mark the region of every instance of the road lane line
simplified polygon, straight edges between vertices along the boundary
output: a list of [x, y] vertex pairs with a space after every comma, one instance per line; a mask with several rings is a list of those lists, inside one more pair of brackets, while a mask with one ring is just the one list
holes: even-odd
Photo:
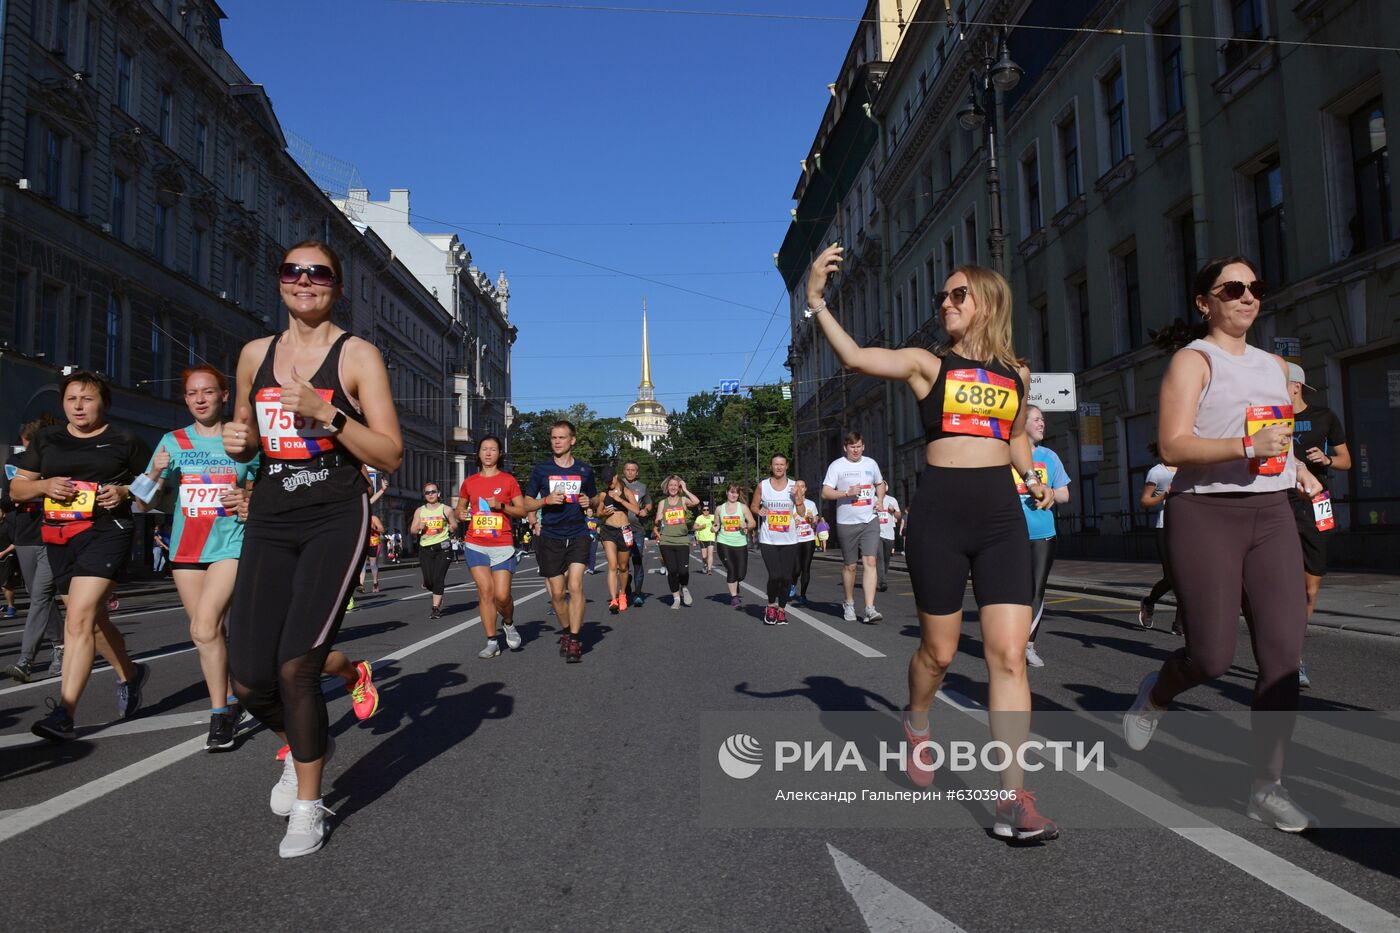
[[[0, 844], [26, 831], [48, 822], [182, 760], [204, 751], [206, 738], [198, 736], [62, 794], [0, 817]], [[454, 635], [465, 631], [481, 621], [479, 616], [450, 627], [373, 662], [376, 669], [389, 661], [400, 660]], [[515, 600], [517, 606], [547, 592], [541, 589]], [[344, 685], [337, 679], [330, 682], [329, 687], [334, 690]]]
[[907, 931], [927, 931], [931, 933], [966, 933], [962, 928], [827, 842], [827, 848], [842, 883], [854, 901], [871, 933], [903, 933]]
[[[88, 740], [159, 731], [196, 725], [207, 726], [209, 722], [209, 714], [207, 710], [169, 714], [161, 716], [116, 722], [111, 724], [77, 729], [79, 740]], [[0, 750], [26, 746], [52, 744], [47, 740], [29, 733], [0, 736]]]
[[[1349, 930], [1367, 933], [1400, 930], [1400, 918], [1328, 881], [1221, 827], [1114, 772], [1068, 771], [1067, 773], [1233, 866], [1274, 888], [1291, 899]], [[936, 696], [956, 709], [986, 724], [988, 715], [981, 706], [955, 691], [941, 688]], [[1030, 738], [1043, 743], [1045, 738], [1032, 734]], [[1052, 762], [1051, 757], [1042, 753], [1037, 756]]]

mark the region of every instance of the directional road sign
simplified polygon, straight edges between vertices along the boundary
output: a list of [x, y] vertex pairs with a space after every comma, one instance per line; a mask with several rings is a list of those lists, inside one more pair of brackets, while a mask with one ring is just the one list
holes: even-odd
[[720, 380], [719, 385], [719, 395], [735, 395], [739, 394], [739, 380], [735, 379], [731, 380]]
[[1027, 403], [1036, 405], [1044, 411], [1067, 412], [1077, 411], [1077, 398], [1074, 373], [1032, 373]]

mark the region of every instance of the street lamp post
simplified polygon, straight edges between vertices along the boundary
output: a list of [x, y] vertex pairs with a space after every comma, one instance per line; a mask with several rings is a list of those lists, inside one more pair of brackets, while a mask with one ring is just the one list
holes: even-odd
[[997, 96], [1017, 87], [1025, 71], [1010, 58], [1005, 29], [984, 54], [982, 71], [969, 70], [969, 97], [957, 115], [959, 124], [968, 132], [983, 129], [986, 145], [986, 181], [990, 205], [991, 219], [988, 241], [992, 266], [1003, 275], [1007, 275], [1005, 264], [1005, 234], [1002, 223], [1001, 188], [997, 151], [998, 115]]

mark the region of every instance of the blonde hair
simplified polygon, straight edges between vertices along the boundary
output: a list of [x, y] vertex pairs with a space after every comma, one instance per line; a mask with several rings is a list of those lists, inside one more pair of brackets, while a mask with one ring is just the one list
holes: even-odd
[[1002, 275], [993, 269], [977, 265], [965, 264], [954, 268], [952, 275], [963, 274], [968, 282], [969, 290], [975, 301], [977, 311], [962, 340], [964, 346], [978, 354], [979, 358], [994, 360], [1014, 370], [1022, 365], [1014, 350], [1012, 328], [1013, 297], [1010, 285]]
[[[680, 484], [684, 483], [682, 479], [678, 474], [673, 474], [666, 476], [662, 483], [661, 487], [662, 495], [668, 497], [672, 494], [669, 492], [670, 484], [673, 480]], [[676, 495], [679, 496], [682, 494], [682, 489], [678, 488]]]

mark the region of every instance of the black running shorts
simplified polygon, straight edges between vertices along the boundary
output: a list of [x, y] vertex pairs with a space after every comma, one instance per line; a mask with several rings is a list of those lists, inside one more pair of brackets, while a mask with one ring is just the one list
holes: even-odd
[[571, 539], [563, 539], [541, 536], [537, 541], [535, 550], [541, 576], [547, 578], [565, 575], [569, 566], [573, 564], [587, 565], [590, 541], [587, 533]]
[[62, 545], [46, 544], [49, 565], [59, 593], [66, 594], [73, 577], [95, 577], [115, 581], [123, 574], [128, 564], [134, 528], [128, 518], [119, 525], [116, 521], [97, 525], [77, 535]]
[[1304, 569], [1307, 574], [1320, 577], [1325, 575], [1327, 570], [1327, 536], [1330, 532], [1324, 532], [1317, 529], [1313, 506], [1310, 499], [1295, 493], [1289, 496], [1299, 534], [1303, 555]]

